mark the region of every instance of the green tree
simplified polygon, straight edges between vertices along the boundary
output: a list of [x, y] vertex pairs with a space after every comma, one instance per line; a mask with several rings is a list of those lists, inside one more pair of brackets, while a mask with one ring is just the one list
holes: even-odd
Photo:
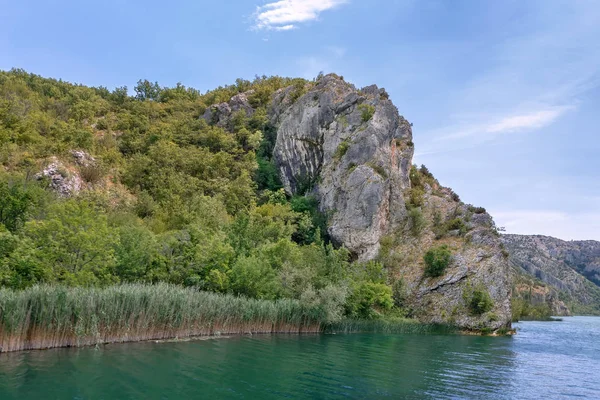
[[261, 299], [274, 299], [278, 297], [280, 292], [280, 285], [276, 273], [270, 266], [268, 261], [253, 255], [249, 256], [243, 256], [238, 259], [233, 266], [231, 272], [231, 288], [234, 293]]
[[118, 239], [115, 244], [115, 256], [116, 260], [115, 271], [116, 275], [123, 281], [132, 282], [141, 282], [149, 280], [149, 271], [155, 263], [158, 255], [158, 243], [154, 234], [147, 228], [141, 225], [137, 226], [120, 226], [117, 231]]
[[452, 260], [452, 254], [449, 249], [445, 244], [441, 246], [432, 248], [428, 250], [424, 256], [425, 266], [425, 276], [432, 277], [438, 277], [444, 274], [445, 270], [449, 265]]
[[28, 268], [42, 269], [44, 273], [35, 276], [43, 276], [44, 280], [59, 281], [74, 285], [90, 285], [111, 283], [118, 280], [113, 274], [116, 262], [114, 251], [117, 239], [113, 231], [109, 228], [106, 216], [93, 208], [89, 203], [71, 200], [53, 204], [49, 209], [46, 219], [28, 221], [23, 228], [24, 239], [19, 247], [11, 254], [12, 264], [20, 274], [30, 275]]
[[483, 289], [477, 289], [472, 292], [468, 303], [471, 313], [476, 315], [480, 315], [485, 313], [489, 311], [493, 308], [493, 301], [487, 290]]
[[4, 225], [10, 232], [16, 232], [24, 224], [33, 205], [34, 198], [31, 192], [21, 185], [15, 184], [10, 184], [6, 182], [0, 182], [0, 224]]
[[350, 317], [355, 318], [373, 319], [385, 312], [393, 307], [392, 288], [382, 283], [362, 282], [354, 285], [352, 292], [346, 304], [346, 312]]
[[136, 85], [134, 89], [136, 93], [136, 98], [141, 101], [146, 100], [158, 100], [161, 93], [161, 89], [157, 82], [152, 83], [147, 80], [139, 80]]

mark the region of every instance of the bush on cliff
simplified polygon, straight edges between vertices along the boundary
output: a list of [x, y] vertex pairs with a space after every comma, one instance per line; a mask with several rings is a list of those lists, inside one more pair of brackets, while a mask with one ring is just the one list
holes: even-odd
[[441, 246], [432, 248], [427, 251], [424, 256], [425, 266], [425, 276], [430, 277], [438, 277], [444, 274], [445, 271], [451, 262], [452, 258], [452, 254], [446, 245]]
[[471, 313], [475, 315], [480, 315], [485, 313], [489, 311], [493, 308], [493, 301], [487, 290], [483, 289], [477, 289], [472, 292], [469, 302], [469, 308]]

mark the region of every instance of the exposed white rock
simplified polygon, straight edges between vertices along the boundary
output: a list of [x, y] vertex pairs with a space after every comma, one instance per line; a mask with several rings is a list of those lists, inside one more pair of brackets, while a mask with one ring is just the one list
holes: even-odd
[[49, 178], [49, 187], [62, 197], [69, 197], [79, 192], [83, 186], [83, 182], [81, 178], [78, 174], [68, 170], [66, 166], [55, 157], [51, 157], [48, 164], [41, 172], [36, 175], [37, 179]]

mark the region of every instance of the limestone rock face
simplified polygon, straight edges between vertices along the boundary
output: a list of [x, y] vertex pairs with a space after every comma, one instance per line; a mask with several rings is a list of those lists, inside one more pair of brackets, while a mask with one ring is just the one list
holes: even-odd
[[344, 245], [361, 260], [373, 259], [377, 254], [381, 237], [399, 225], [406, 218], [406, 209], [402, 192], [409, 187], [409, 173], [413, 152], [411, 127], [388, 98], [386, 92], [373, 86], [361, 90], [333, 75], [328, 75], [319, 80], [314, 88], [293, 102], [290, 88], [276, 92], [269, 114], [273, 125], [277, 127], [277, 139], [274, 151], [274, 157], [287, 194], [303, 193], [310, 191], [318, 198], [321, 210], [329, 216], [329, 234], [336, 243]]
[[222, 127], [227, 127], [234, 113], [241, 111], [245, 112], [248, 117], [254, 113], [254, 110], [250, 104], [248, 98], [254, 91], [249, 91], [244, 93], [240, 93], [232, 97], [229, 102], [220, 103], [207, 108], [202, 117], [204, 119], [209, 123], [217, 124]]
[[[494, 330], [510, 326], [512, 317], [510, 300], [512, 280], [510, 274], [510, 268], [501, 242], [490, 215], [484, 212], [474, 214], [468, 206], [452, 198], [451, 191], [445, 188], [428, 188], [423, 195], [423, 203], [419, 208], [426, 222], [422, 232], [418, 236], [405, 231], [393, 238], [396, 242], [385, 256], [385, 264], [396, 265], [396, 277], [404, 282], [407, 304], [418, 318], [425, 322], [454, 324], [466, 329], [475, 330], [485, 328]], [[443, 245], [447, 246], [453, 256], [450, 264], [443, 275], [439, 277], [428, 277], [424, 275], [425, 264], [423, 258], [427, 250]], [[478, 315], [471, 310], [469, 302], [474, 291], [486, 291], [494, 303], [490, 311]], [[457, 220], [464, 221], [464, 230], [450, 230], [440, 238], [439, 229], [449, 222]], [[411, 222], [407, 221], [409, 228]]]
[[595, 312], [600, 312], [600, 241], [565, 241], [551, 237], [539, 235], [524, 235], [504, 234], [502, 239], [510, 254], [510, 261], [517, 274], [521, 273], [534, 277], [566, 295], [575, 302], [587, 307], [589, 312], [589, 308], [595, 309]]
[[70, 197], [77, 194], [87, 186], [81, 176], [80, 169], [96, 165], [96, 160], [88, 153], [82, 150], [70, 150], [72, 158], [71, 162], [64, 162], [60, 160], [55, 156], [51, 157], [48, 161], [47, 165], [35, 176], [38, 180], [45, 179], [49, 179], [49, 187], [61, 197]]
[[[560, 295], [557, 289], [552, 286], [536, 282], [525, 282], [521, 281], [515, 285], [515, 295], [519, 295], [521, 298], [526, 297], [532, 306], [546, 305], [549, 307], [552, 316], [572, 316], [570, 308], [559, 298]], [[517, 282], [519, 277], [515, 277]]]
[[76, 164], [80, 166], [86, 167], [91, 166], [96, 164], [96, 159], [86, 152], [81, 150], [71, 150], [70, 152], [73, 157]]
[[[358, 261], [377, 259], [384, 264], [393, 281], [402, 282], [403, 307], [424, 322], [451, 323], [466, 329], [497, 329], [510, 326], [511, 316], [510, 301], [511, 289], [510, 268], [501, 242], [491, 217], [483, 211], [474, 212], [449, 189], [443, 187], [432, 177], [418, 187], [422, 203], [414, 205], [411, 177], [413, 148], [411, 124], [400, 115], [385, 91], [374, 85], [359, 90], [334, 74], [323, 77], [299, 90], [298, 86], [290, 86], [274, 93], [267, 113], [270, 126], [277, 133], [273, 157], [286, 192], [290, 195], [309, 194], [316, 197], [321, 211], [327, 216], [329, 235], [336, 244], [346, 246]], [[431, 248], [446, 244], [453, 254], [452, 261], [443, 275], [436, 278], [425, 277], [424, 254]], [[226, 127], [236, 106], [250, 114], [254, 111], [243, 108], [248, 103], [239, 98], [211, 107], [204, 116], [209, 122]], [[485, 290], [493, 301], [491, 309], [475, 316], [468, 306], [474, 290]], [[440, 237], [437, 232], [444, 223], [449, 226]], [[456, 227], [450, 223], [457, 219], [463, 221]], [[420, 217], [419, 230], [414, 226]]]
[[83, 182], [80, 176], [75, 172], [71, 170], [59, 160], [55, 157], [51, 157], [48, 164], [41, 172], [36, 175], [37, 180], [46, 178], [49, 179], [49, 187], [62, 197], [69, 197], [79, 192], [83, 186]]

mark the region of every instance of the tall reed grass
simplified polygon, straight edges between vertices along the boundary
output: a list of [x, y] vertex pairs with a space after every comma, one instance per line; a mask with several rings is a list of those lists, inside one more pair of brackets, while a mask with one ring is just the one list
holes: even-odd
[[295, 300], [284, 299], [273, 301], [259, 300], [205, 292], [166, 284], [148, 285], [129, 284], [102, 288], [85, 288], [54, 286], [36, 286], [20, 291], [0, 288], [0, 352], [58, 347], [82, 346], [104, 343], [177, 338], [196, 336], [226, 334], [320, 332], [325, 313], [319, 308], [310, 308]]

